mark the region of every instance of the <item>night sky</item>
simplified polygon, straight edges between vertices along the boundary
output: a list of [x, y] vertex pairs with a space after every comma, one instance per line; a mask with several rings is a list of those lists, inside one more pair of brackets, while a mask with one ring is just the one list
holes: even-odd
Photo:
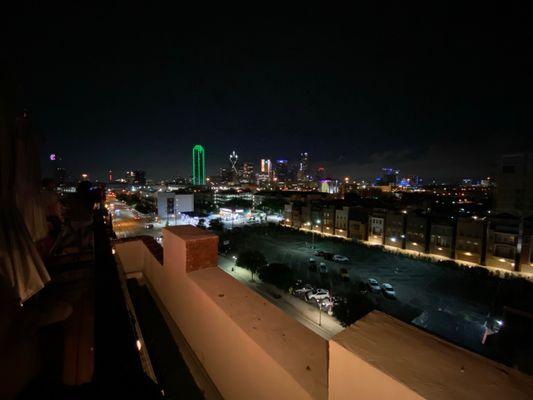
[[243, 10], [239, 13], [209, 9], [191, 11], [179, 8], [150, 10], [135, 9], [127, 3], [96, 11], [88, 8], [24, 9], [14, 18], [8, 62], [24, 89], [26, 103], [42, 138], [43, 162], [51, 151], [62, 155], [68, 173], [76, 176], [85, 171], [101, 179], [110, 168], [117, 179], [128, 169], [144, 169], [151, 179], [190, 175], [191, 147], [198, 142], [206, 148], [207, 174], [216, 174], [233, 149], [245, 160], [256, 161], [262, 157], [295, 159], [302, 150], [310, 153], [313, 167], [322, 164], [335, 177], [369, 178], [377, 175], [382, 166], [396, 167], [404, 173], [446, 179], [490, 174], [498, 154], [532, 149], [533, 73], [531, 10], [513, 9], [454, 10], [434, 5], [412, 12], [402, 3], [393, 8], [336, 10], [305, 10], [281, 16], [287, 10]]

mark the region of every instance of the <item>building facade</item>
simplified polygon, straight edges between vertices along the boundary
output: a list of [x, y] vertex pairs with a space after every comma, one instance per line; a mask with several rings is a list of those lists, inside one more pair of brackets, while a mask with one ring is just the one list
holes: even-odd
[[498, 165], [498, 171], [496, 179], [496, 213], [506, 213], [525, 217], [533, 215], [533, 153], [522, 153], [502, 156]]
[[384, 244], [385, 230], [385, 226], [387, 211], [383, 209], [373, 209], [369, 215], [368, 230], [368, 242], [375, 244]]
[[205, 170], [205, 153], [204, 148], [200, 145], [194, 145], [192, 152], [192, 184], [198, 186], [205, 185], [206, 181]]
[[434, 216], [431, 220], [429, 244], [429, 252], [432, 254], [444, 257], [451, 258], [455, 258], [455, 243], [456, 219], [446, 216]]
[[403, 212], [394, 210], [388, 210], [386, 216], [386, 222], [385, 229], [384, 244], [387, 245], [398, 248], [403, 249], [405, 248], [405, 236], [406, 216]]
[[510, 214], [499, 214], [491, 217], [488, 222], [487, 233], [486, 265], [510, 270], [515, 270], [515, 263], [517, 259], [518, 249], [518, 240], [520, 228], [520, 219]]
[[194, 212], [194, 193], [186, 194], [176, 194], [173, 192], [157, 192], [157, 204], [158, 216], [162, 219], [166, 219], [170, 217], [175, 218], [179, 213], [188, 212]]
[[412, 213], [407, 216], [405, 239], [405, 249], [427, 253], [429, 252], [429, 223], [428, 218], [424, 215], [419, 215]]
[[486, 222], [484, 219], [469, 217], [459, 217], [457, 223], [455, 254], [455, 259], [485, 265], [485, 254], [484, 250], [486, 245]]

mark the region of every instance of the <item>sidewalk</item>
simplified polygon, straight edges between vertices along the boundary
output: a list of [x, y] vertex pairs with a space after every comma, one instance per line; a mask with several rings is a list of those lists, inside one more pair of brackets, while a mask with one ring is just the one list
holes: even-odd
[[219, 267], [232, 276], [264, 297], [306, 327], [327, 340], [328, 340], [344, 329], [336, 319], [325, 312], [321, 311], [316, 307], [296, 297], [282, 291], [272, 285], [263, 283], [257, 276], [254, 276], [254, 282], [251, 281], [251, 275], [249, 271], [240, 267], [234, 266], [234, 260], [225, 256], [220, 255], [219, 258]]

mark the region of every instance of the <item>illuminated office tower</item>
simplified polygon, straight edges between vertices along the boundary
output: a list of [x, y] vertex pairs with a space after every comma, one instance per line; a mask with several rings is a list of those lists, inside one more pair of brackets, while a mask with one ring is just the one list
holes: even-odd
[[193, 164], [192, 169], [192, 181], [193, 185], [205, 185], [205, 153], [204, 148], [200, 145], [194, 145], [192, 153], [192, 160]]
[[261, 169], [260, 167], [261, 173], [265, 174], [270, 175], [272, 171], [272, 167], [271, 160], [269, 159], [261, 159]]

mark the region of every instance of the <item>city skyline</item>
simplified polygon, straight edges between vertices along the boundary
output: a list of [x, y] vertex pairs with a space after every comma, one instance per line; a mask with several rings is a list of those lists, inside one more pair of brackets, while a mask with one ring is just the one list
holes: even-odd
[[[34, 18], [25, 15], [17, 28], [10, 58], [7, 62], [23, 89], [23, 100], [42, 138], [43, 160], [50, 153], [62, 154], [66, 168], [72, 172], [90, 171], [93, 176], [105, 177], [107, 169], [119, 171], [138, 167], [157, 179], [189, 174], [190, 147], [202, 142], [210, 155], [206, 173], [213, 176], [226, 162], [227, 155], [234, 149], [251, 161], [296, 157], [302, 151], [309, 152], [313, 165], [322, 164], [335, 176], [373, 177], [374, 171], [389, 165], [411, 174], [444, 179], [491, 174], [494, 161], [502, 154], [531, 150], [531, 139], [529, 59], [529, 25], [522, 13], [508, 12], [470, 18], [430, 4], [425, 13], [415, 14], [400, 6], [384, 15], [378, 8], [332, 16], [310, 10], [297, 19], [259, 16], [242, 21], [230, 18], [192, 18], [183, 24], [163, 23], [161, 13], [152, 16], [112, 7], [103, 15], [98, 15], [99, 27], [95, 32], [92, 12], [76, 13], [77, 18]], [[121, 32], [116, 29], [114, 11], [121, 15]]]

